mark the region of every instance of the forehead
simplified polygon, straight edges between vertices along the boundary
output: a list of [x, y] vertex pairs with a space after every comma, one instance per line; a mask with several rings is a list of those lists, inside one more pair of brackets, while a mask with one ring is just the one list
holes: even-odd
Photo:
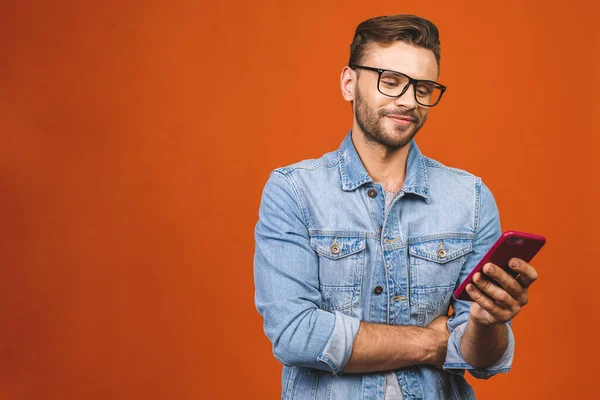
[[436, 80], [438, 75], [438, 69], [435, 57], [432, 51], [407, 43], [397, 41], [390, 45], [385, 46], [375, 43], [370, 43], [367, 47], [362, 63], [363, 65], [377, 68], [393, 70], [404, 73], [416, 79]]

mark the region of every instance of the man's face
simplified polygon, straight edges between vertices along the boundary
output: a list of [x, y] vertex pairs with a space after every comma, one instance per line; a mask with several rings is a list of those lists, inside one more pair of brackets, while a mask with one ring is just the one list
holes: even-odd
[[[363, 133], [366, 140], [384, 146], [389, 149], [399, 149], [409, 143], [426, 121], [429, 109], [418, 104], [415, 99], [413, 85], [399, 98], [387, 97], [377, 90], [378, 72], [364, 70], [360, 70], [354, 92], [354, 117], [357, 125]], [[374, 43], [369, 46], [367, 53], [361, 62], [363, 66], [385, 69], [401, 72], [415, 79], [436, 80], [438, 73], [437, 63], [432, 51], [401, 42], [397, 42], [386, 48]]]

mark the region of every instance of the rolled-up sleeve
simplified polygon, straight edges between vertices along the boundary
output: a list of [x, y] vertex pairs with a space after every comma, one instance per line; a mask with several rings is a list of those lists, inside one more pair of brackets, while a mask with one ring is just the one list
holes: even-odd
[[[502, 356], [493, 364], [485, 368], [477, 368], [467, 363], [460, 352], [461, 342], [469, 315], [469, 310], [472, 303], [467, 301], [453, 300], [454, 313], [448, 321], [448, 327], [451, 333], [449, 338], [446, 358], [443, 368], [451, 372], [462, 374], [466, 370], [476, 378], [486, 379], [498, 373], [507, 372], [511, 369], [514, 353], [514, 337], [509, 321], [507, 325], [508, 335], [508, 345]], [[475, 209], [479, 211], [476, 215], [476, 234], [473, 243], [473, 250], [467, 257], [463, 266], [457, 286], [465, 279], [501, 235], [501, 230], [497, 206], [490, 190], [478, 178], [476, 188], [480, 193]]]
[[349, 360], [354, 339], [358, 331], [360, 321], [337, 311], [329, 312], [321, 309], [321, 294], [319, 290], [319, 258], [309, 245], [308, 220], [300, 193], [292, 178], [285, 173], [276, 170], [271, 174], [263, 192], [255, 234], [254, 278], [255, 284], [255, 302], [257, 310], [263, 317], [265, 334], [272, 343], [274, 356], [283, 364], [327, 370], [336, 374], [340, 372]]

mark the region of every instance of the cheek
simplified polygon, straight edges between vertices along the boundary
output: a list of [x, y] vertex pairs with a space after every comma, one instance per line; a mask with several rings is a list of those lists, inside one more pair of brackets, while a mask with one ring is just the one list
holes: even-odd
[[375, 111], [379, 117], [383, 117], [384, 115], [395, 112], [397, 108], [393, 101], [391, 103], [387, 97], [373, 99], [372, 108]]
[[417, 113], [419, 117], [420, 121], [425, 121], [428, 115], [428, 110], [426, 109], [419, 109], [417, 112]]

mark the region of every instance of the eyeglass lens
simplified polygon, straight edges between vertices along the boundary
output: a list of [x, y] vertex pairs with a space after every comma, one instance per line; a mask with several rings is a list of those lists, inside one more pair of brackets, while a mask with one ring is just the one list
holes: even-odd
[[[410, 82], [408, 77], [402, 74], [392, 72], [388, 71], [384, 71], [381, 75], [379, 81], [379, 89], [383, 94], [394, 97], [400, 96]], [[415, 98], [418, 103], [424, 105], [431, 105], [436, 104], [442, 94], [441, 88], [432, 82], [420, 81], [414, 88]]]

